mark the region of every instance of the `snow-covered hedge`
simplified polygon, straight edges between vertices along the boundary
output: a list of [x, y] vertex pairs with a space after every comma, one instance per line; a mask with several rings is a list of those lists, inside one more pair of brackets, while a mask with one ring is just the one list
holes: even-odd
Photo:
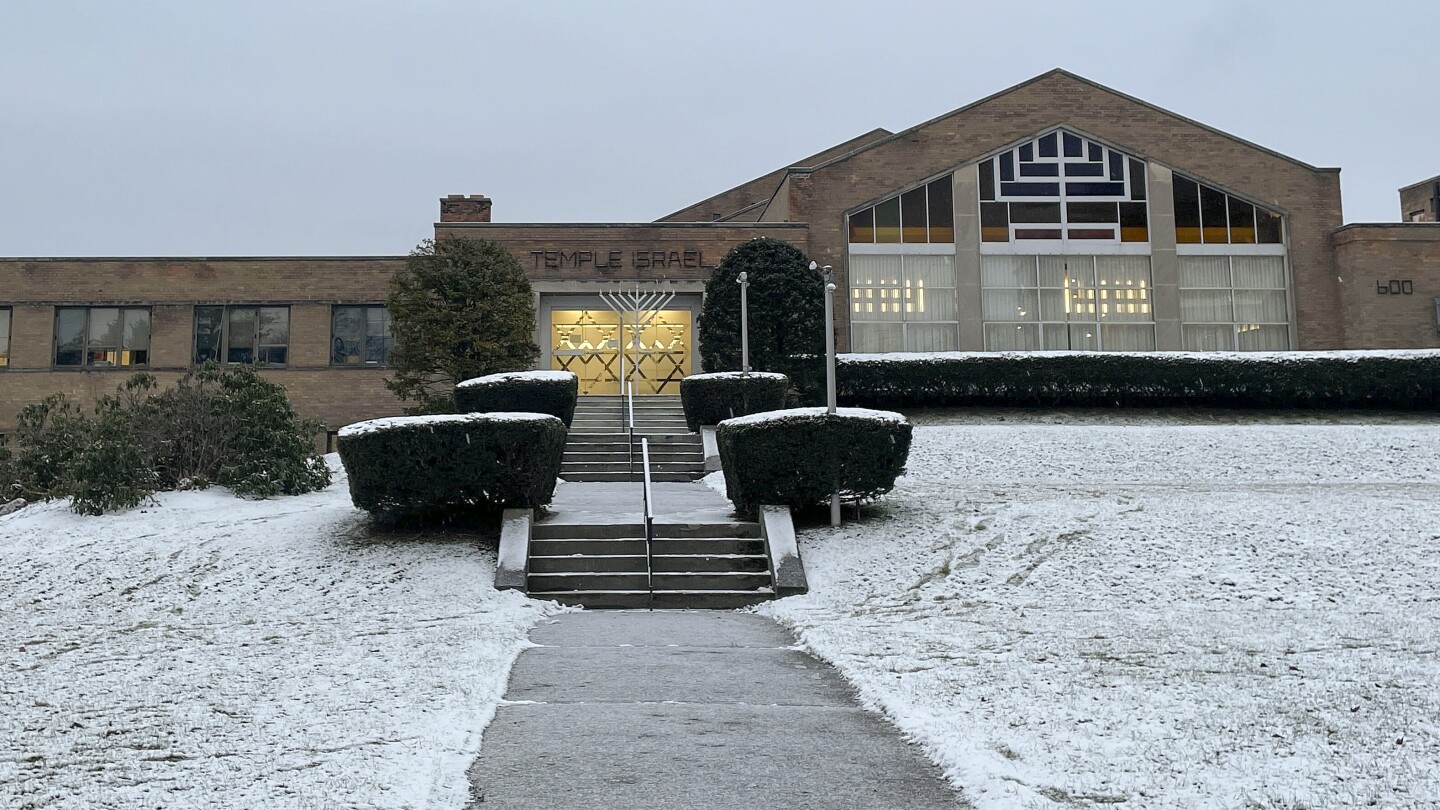
[[553, 496], [567, 432], [559, 417], [538, 413], [463, 414], [385, 418], [353, 424], [339, 431], [338, 450], [347, 472], [354, 505], [382, 519], [447, 516], [512, 507], [538, 507], [547, 504]]
[[578, 378], [574, 373], [566, 371], [527, 371], [495, 374], [463, 381], [457, 385], [454, 395], [458, 413], [531, 412], [550, 414], [562, 420], [567, 427], [571, 424], [578, 397]]
[[773, 411], [724, 420], [717, 427], [717, 442], [728, 495], [741, 514], [752, 515], [760, 505], [783, 505], [799, 509], [827, 503], [835, 490], [847, 498], [871, 499], [889, 492], [905, 468], [912, 437], [912, 426], [898, 413], [841, 407], [834, 415], [819, 407]]
[[719, 372], [690, 375], [681, 381], [680, 392], [687, 423], [691, 431], [698, 431], [701, 425], [714, 425], [729, 418], [784, 408], [790, 381], [785, 374], [760, 372]]
[[1159, 406], [1327, 409], [1334, 408], [1372, 408], [1429, 410], [1440, 408], [1440, 351], [1414, 350], [1410, 351], [1368, 351], [1225, 353], [1158, 352], [1019, 352], [841, 355], [837, 370], [838, 399], [848, 404], [893, 407], [976, 405], [1105, 406]]

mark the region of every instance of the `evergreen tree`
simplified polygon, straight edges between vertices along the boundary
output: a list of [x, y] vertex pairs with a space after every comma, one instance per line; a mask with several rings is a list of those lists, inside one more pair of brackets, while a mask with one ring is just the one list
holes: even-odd
[[768, 238], [759, 238], [739, 244], [725, 256], [708, 283], [699, 325], [702, 362], [706, 371], [740, 370], [742, 358], [740, 328], [740, 289], [737, 279], [740, 272], [747, 272], [750, 370], [782, 372], [795, 376], [798, 367], [824, 353], [824, 310], [822, 274], [809, 268], [810, 261], [802, 251], [787, 243]]
[[536, 321], [532, 290], [519, 262], [499, 243], [484, 239], [455, 238], [425, 241], [409, 255], [405, 269], [392, 279], [387, 303], [396, 344], [390, 356], [393, 375], [385, 385], [400, 398], [415, 403], [410, 412], [429, 413], [449, 411], [453, 405], [453, 387], [460, 381], [488, 374], [529, 369], [540, 352], [533, 340]]

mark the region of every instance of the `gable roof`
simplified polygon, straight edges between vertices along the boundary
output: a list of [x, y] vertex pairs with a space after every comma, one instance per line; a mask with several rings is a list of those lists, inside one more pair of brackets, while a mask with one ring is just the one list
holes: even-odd
[[843, 162], [860, 153], [904, 138], [920, 130], [969, 111], [986, 103], [1031, 85], [1056, 76], [1060, 76], [1149, 109], [1245, 146], [1286, 161], [1310, 171], [1323, 172], [1338, 172], [1339, 168], [1317, 167], [1151, 103], [1060, 68], [1056, 68], [931, 119], [881, 139], [860, 145], [850, 151], [809, 167], [816, 170], [829, 167]]
[[709, 221], [712, 214], [719, 215], [721, 221], [736, 219], [749, 212], [757, 212], [757, 206], [762, 206], [768, 202], [790, 167], [830, 161], [834, 157], [855, 151], [858, 147], [890, 137], [892, 133], [882, 127], [870, 131], [795, 162], [678, 210], [656, 220], [656, 222], [679, 221]]

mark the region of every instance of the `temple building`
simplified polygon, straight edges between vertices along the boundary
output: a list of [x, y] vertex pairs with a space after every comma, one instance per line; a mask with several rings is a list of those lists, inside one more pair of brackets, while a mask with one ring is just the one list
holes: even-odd
[[[500, 241], [519, 259], [534, 286], [540, 366], [577, 371], [586, 394], [618, 393], [621, 367], [628, 367], [646, 395], [676, 393], [679, 378], [700, 369], [694, 330], [706, 280], [731, 246], [760, 236], [790, 242], [833, 271], [838, 297], [837, 344], [850, 352], [1020, 351], [1265, 351], [1440, 347], [1440, 178], [1402, 188], [1400, 223], [1343, 223], [1339, 169], [1312, 166], [1061, 70], [1055, 70], [901, 132], [876, 129], [648, 223], [493, 223], [490, 198], [455, 194], [441, 199], [435, 237], [478, 237]], [[166, 379], [206, 360], [255, 364], [286, 386], [299, 411], [334, 426], [403, 410], [383, 386], [390, 343], [386, 282], [406, 261], [397, 256], [0, 258], [0, 433], [11, 428], [18, 408], [56, 391], [87, 399], [112, 391], [130, 370], [147, 369]], [[621, 320], [643, 308], [643, 327], [625, 335]]]

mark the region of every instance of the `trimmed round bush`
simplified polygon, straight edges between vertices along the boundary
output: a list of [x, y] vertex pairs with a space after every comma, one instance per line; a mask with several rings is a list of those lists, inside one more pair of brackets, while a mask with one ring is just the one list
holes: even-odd
[[697, 432], [702, 425], [713, 425], [730, 418], [784, 408], [790, 381], [786, 375], [777, 373], [751, 372], [747, 375], [740, 372], [721, 372], [691, 375], [681, 380], [680, 393], [688, 428]]
[[761, 413], [722, 421], [717, 428], [717, 443], [729, 497], [742, 515], [754, 515], [760, 505], [782, 505], [800, 509], [827, 503], [836, 490], [842, 497], [869, 500], [889, 492], [905, 469], [912, 437], [912, 425], [899, 413], [843, 407], [831, 415], [823, 408], [802, 408]]
[[353, 504], [379, 518], [442, 517], [509, 508], [540, 507], [550, 503], [558, 477], [567, 431], [560, 419], [548, 414], [530, 413], [466, 414], [396, 417], [356, 423], [339, 430], [338, 452], [348, 474]]
[[578, 376], [569, 371], [525, 371], [489, 375], [463, 381], [456, 386], [455, 399], [458, 413], [526, 412], [549, 414], [562, 420], [567, 428], [571, 424], [578, 397]]

